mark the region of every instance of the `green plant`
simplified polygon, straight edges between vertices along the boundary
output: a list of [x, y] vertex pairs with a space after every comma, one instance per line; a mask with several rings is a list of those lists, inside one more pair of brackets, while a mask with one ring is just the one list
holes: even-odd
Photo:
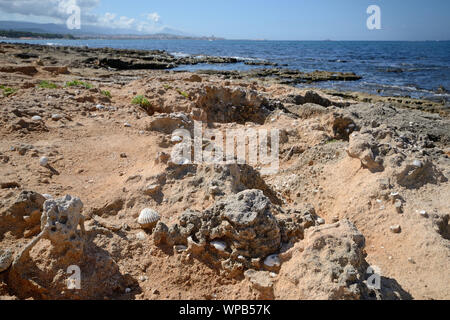
[[186, 92], [179, 89], [177, 89], [177, 92], [183, 96], [183, 97], [188, 98], [189, 98], [189, 94]]
[[167, 90], [172, 89], [172, 87], [171, 86], [167, 84], [163, 84], [163, 88]]
[[104, 90], [100, 92], [102, 93], [101, 94], [109, 98], [112, 98], [112, 96], [110, 92], [111, 91]]
[[0, 89], [4, 90], [3, 91], [3, 95], [6, 97], [10, 96], [10, 95], [14, 94], [19, 90], [12, 88], [8, 88], [4, 86], [1, 86]]
[[40, 88], [49, 89], [57, 89], [58, 87], [59, 86], [51, 82], [44, 80], [40, 82], [39, 85]]
[[140, 107], [146, 108], [151, 106], [151, 104], [149, 100], [142, 95], [139, 95], [132, 99], [132, 104], [142, 106]]
[[89, 89], [93, 88], [93, 85], [87, 82], [79, 81], [80, 80], [75, 80], [66, 83], [66, 87], [70, 87], [79, 86], [86, 88], [84, 89]]

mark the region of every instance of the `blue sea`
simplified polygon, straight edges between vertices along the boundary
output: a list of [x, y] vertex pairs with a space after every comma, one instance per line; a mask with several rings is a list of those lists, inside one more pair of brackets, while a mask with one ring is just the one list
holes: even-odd
[[[361, 81], [349, 82], [337, 81], [331, 82], [315, 83], [308, 86], [348, 91], [359, 91], [394, 96], [407, 96], [449, 102], [450, 98], [449, 92], [443, 93], [436, 90], [441, 86], [450, 91], [450, 41], [408, 42], [376, 42], [354, 41], [262, 41], [228, 40], [211, 41], [201, 40], [7, 40], [11, 42], [20, 42], [52, 45], [100, 47], [108, 47], [124, 49], [164, 50], [176, 56], [201, 55], [236, 57], [252, 60], [266, 60], [283, 65], [287, 68], [296, 69], [307, 72], [317, 70], [353, 72], [363, 77]], [[240, 64], [180, 66], [176, 69], [183, 70], [214, 69], [225, 70], [246, 70], [259, 67]]]

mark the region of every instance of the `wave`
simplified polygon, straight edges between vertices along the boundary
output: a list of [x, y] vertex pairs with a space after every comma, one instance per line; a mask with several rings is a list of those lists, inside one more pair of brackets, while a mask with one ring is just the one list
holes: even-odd
[[177, 58], [186, 58], [191, 56], [192, 55], [182, 52], [172, 52], [169, 54]]
[[363, 86], [374, 87], [383, 88], [389, 90], [402, 91], [422, 93], [429, 95], [432, 95], [438, 97], [450, 97], [450, 93], [439, 93], [433, 90], [426, 89], [417, 87], [418, 86], [399, 85], [387, 84], [377, 83], [363, 82], [362, 84]]

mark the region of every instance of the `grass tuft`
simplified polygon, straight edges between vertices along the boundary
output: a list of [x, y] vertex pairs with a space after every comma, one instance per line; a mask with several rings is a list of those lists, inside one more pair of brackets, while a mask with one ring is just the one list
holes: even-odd
[[140, 107], [147, 108], [151, 106], [151, 105], [150, 101], [142, 95], [139, 95], [132, 99], [132, 104], [142, 106]]
[[104, 90], [100, 92], [102, 93], [101, 94], [109, 98], [112, 98], [112, 96], [110, 92], [111, 91]]
[[188, 99], [189, 98], [189, 94], [186, 92], [179, 89], [177, 89], [177, 92], [184, 97]]
[[7, 87], [3, 85], [0, 85], [0, 91], [1, 89], [4, 97], [9, 97], [11, 95], [15, 94], [18, 90], [16, 89]]
[[49, 89], [57, 89], [58, 87], [59, 86], [51, 82], [44, 80], [40, 82], [39, 85], [40, 88]]
[[86, 88], [84, 89], [89, 89], [93, 88], [93, 85], [87, 82], [79, 81], [80, 80], [75, 80], [66, 83], [66, 87], [71, 87], [78, 86]]

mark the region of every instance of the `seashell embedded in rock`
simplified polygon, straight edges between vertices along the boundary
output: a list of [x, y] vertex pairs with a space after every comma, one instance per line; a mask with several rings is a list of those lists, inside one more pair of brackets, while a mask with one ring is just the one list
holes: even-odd
[[141, 212], [138, 218], [138, 222], [141, 226], [144, 229], [148, 229], [154, 227], [160, 219], [160, 216], [158, 212], [152, 209], [146, 208], [141, 211]]
[[226, 250], [227, 246], [227, 244], [225, 242], [221, 241], [212, 241], [211, 244], [216, 250], [223, 252]]
[[264, 265], [270, 268], [277, 267], [281, 265], [281, 262], [278, 255], [276, 254], [275, 254], [267, 257], [264, 262]]

